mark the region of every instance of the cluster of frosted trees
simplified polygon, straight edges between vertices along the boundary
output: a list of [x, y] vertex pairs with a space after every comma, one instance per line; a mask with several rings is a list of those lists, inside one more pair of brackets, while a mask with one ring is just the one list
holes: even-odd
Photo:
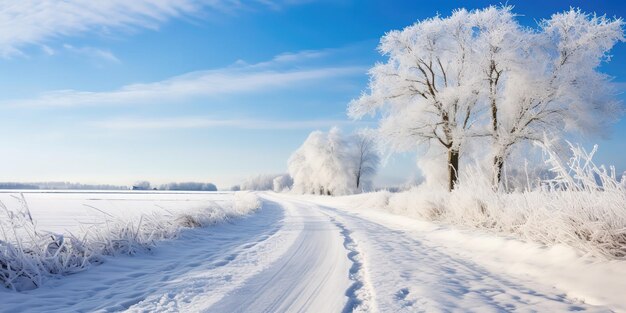
[[[599, 71], [599, 66], [610, 59], [609, 52], [618, 41], [624, 41], [623, 20], [582, 13], [576, 9], [556, 14], [532, 28], [519, 25], [510, 5], [471, 11], [460, 9], [445, 18], [438, 16], [419, 22], [400, 31], [389, 32], [381, 40], [379, 51], [389, 59], [370, 69], [371, 78], [368, 92], [350, 103], [349, 116], [361, 119], [364, 115], [380, 116], [379, 135], [383, 142], [396, 151], [409, 150], [425, 144], [432, 149], [442, 151], [446, 154], [447, 188], [454, 189], [459, 173], [459, 160], [472, 141], [487, 145], [481, 157], [489, 160], [495, 188], [500, 185], [504, 166], [514, 148], [523, 143], [544, 140], [546, 134], [553, 138], [572, 131], [592, 133], [602, 131], [619, 116], [621, 109], [614, 99], [611, 78]], [[317, 134], [309, 140], [322, 140], [322, 134]], [[307, 184], [301, 188], [319, 188], [314, 184]]]
[[132, 185], [132, 190], [157, 190], [184, 191], [217, 191], [216, 185], [212, 183], [190, 182], [184, 182], [178, 183], [174, 182], [160, 185], [158, 188], [156, 186], [152, 186], [149, 181], [139, 181]]
[[293, 181], [289, 174], [260, 174], [253, 176], [249, 177], [243, 181], [241, 185], [234, 186], [236, 191], [241, 190], [255, 190], [259, 191], [268, 190], [272, 190], [276, 192], [281, 192], [292, 189]]
[[288, 162], [289, 173], [293, 180], [293, 191], [299, 193], [305, 193], [327, 195], [345, 195], [363, 191], [371, 188], [371, 178], [375, 173], [379, 162], [379, 158], [376, 152], [373, 139], [367, 133], [362, 132], [349, 136], [344, 136], [338, 128], [333, 128], [328, 132], [315, 131], [311, 133], [299, 149], [293, 153]]
[[216, 185], [212, 183], [189, 182], [185, 182], [179, 183], [174, 182], [159, 186], [159, 190], [183, 191], [217, 191]]
[[253, 176], [247, 178], [242, 182], [240, 186], [239, 186], [241, 190], [256, 190], [260, 191], [265, 190], [272, 190], [273, 184], [272, 185], [273, 179], [278, 175], [268, 174], [261, 174]]

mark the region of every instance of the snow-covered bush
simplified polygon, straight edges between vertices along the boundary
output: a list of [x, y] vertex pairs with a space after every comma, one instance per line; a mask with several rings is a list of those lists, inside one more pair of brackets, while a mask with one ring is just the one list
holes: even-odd
[[25, 200], [21, 198], [21, 208], [13, 211], [0, 202], [0, 285], [17, 291], [33, 289], [39, 287], [47, 277], [71, 274], [84, 270], [103, 261], [103, 256], [124, 254], [131, 255], [148, 250], [161, 240], [175, 238], [183, 227], [202, 227], [247, 214], [259, 208], [261, 203], [258, 197], [250, 193], [235, 193], [231, 204], [219, 205], [215, 203], [201, 209], [192, 209], [178, 213], [164, 212], [160, 214], [144, 214], [137, 220], [127, 220], [105, 213], [106, 219], [103, 223], [88, 227], [80, 237], [70, 233], [61, 234], [37, 230]]
[[595, 165], [592, 160], [595, 148], [589, 153], [580, 147], [571, 145], [572, 155], [568, 162], [563, 162], [550, 147], [543, 145], [547, 157], [546, 161], [552, 170], [552, 178], [535, 181], [531, 189], [509, 193], [492, 189], [492, 177], [476, 167], [469, 167], [460, 178], [459, 187], [451, 192], [426, 185], [422, 185], [401, 193], [381, 192], [367, 195], [367, 200], [359, 206], [381, 207], [393, 213], [416, 218], [487, 230], [509, 235], [513, 234], [519, 237], [548, 245], [561, 244], [569, 245], [589, 254], [611, 258], [626, 259], [626, 186], [616, 178], [615, 170]]
[[255, 194], [250, 192], [244, 192], [235, 192], [234, 197], [233, 211], [231, 214], [242, 216], [249, 213], [251, 210], [255, 210], [261, 208], [261, 201], [259, 197]]

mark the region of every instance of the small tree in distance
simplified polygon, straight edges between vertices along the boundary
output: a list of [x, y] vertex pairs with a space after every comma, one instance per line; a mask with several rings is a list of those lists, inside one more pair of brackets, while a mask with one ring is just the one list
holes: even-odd
[[355, 179], [356, 190], [362, 192], [370, 188], [372, 176], [376, 173], [380, 162], [380, 158], [376, 149], [374, 135], [371, 131], [364, 130], [357, 133], [352, 140], [354, 146], [353, 151], [354, 154], [352, 158], [354, 164], [353, 171]]
[[133, 190], [149, 190], [151, 189], [151, 185], [149, 181], [138, 181], [134, 183], [132, 187]]

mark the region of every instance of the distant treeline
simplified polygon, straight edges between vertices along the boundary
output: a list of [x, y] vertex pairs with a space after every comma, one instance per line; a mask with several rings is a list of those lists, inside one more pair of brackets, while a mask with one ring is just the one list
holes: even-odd
[[160, 190], [183, 191], [217, 191], [216, 185], [212, 183], [192, 182], [181, 182], [179, 183], [175, 182], [164, 184], [157, 186], [152, 185], [149, 181], [138, 181], [132, 186], [131, 190]]
[[169, 190], [190, 191], [217, 191], [217, 188], [215, 184], [211, 183], [186, 182], [180, 183], [172, 183], [161, 185], [158, 190]]
[[131, 189], [127, 186], [123, 186], [102, 184], [96, 185], [65, 182], [35, 182], [29, 183], [7, 182], [0, 182], [0, 189], [34, 189], [57, 190], [126, 190]]
[[24, 190], [28, 189], [33, 190], [104, 190], [161, 190], [184, 191], [217, 191], [216, 185], [212, 183], [190, 182], [185, 182], [177, 183], [175, 182], [164, 184], [157, 186], [152, 186], [148, 181], [140, 181], [131, 186], [127, 186], [100, 184], [85, 184], [65, 182], [30, 182], [26, 183], [14, 182], [0, 182], [0, 190]]

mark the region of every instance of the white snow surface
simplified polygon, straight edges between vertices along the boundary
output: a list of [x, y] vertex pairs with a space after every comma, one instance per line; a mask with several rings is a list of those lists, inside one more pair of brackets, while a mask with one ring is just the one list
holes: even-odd
[[33, 191], [0, 191], [0, 200], [11, 210], [21, 209], [17, 197], [24, 196], [37, 229], [60, 233], [69, 232], [79, 235], [85, 229], [101, 223], [107, 215], [126, 220], [137, 220], [142, 214], [163, 213], [181, 213], [214, 205], [232, 202], [233, 192], [185, 192], [151, 191], [48, 191], [31, 190]]
[[[41, 288], [22, 292], [0, 290], [0, 312], [107, 312], [118, 311], [141, 312], [496, 312], [510, 311], [527, 312], [561, 312], [565, 311], [626, 312], [626, 280], [626, 264], [621, 261], [603, 261], [584, 258], [568, 247], [546, 247], [475, 231], [454, 229], [384, 212], [374, 207], [362, 207], [351, 197], [294, 196], [267, 192], [258, 194], [263, 200], [262, 208], [252, 214], [207, 227], [184, 230], [177, 239], [163, 241], [149, 252], [132, 256], [107, 257], [106, 262], [80, 273], [49, 280]], [[206, 193], [200, 197], [170, 194], [161, 199], [186, 199], [193, 205], [197, 201], [214, 201]], [[31, 203], [34, 216], [37, 204], [34, 199]], [[173, 201], [179, 208], [185, 201]], [[45, 195], [41, 194], [41, 203], [45, 203]], [[228, 201], [228, 194], [224, 194], [223, 201]]]

